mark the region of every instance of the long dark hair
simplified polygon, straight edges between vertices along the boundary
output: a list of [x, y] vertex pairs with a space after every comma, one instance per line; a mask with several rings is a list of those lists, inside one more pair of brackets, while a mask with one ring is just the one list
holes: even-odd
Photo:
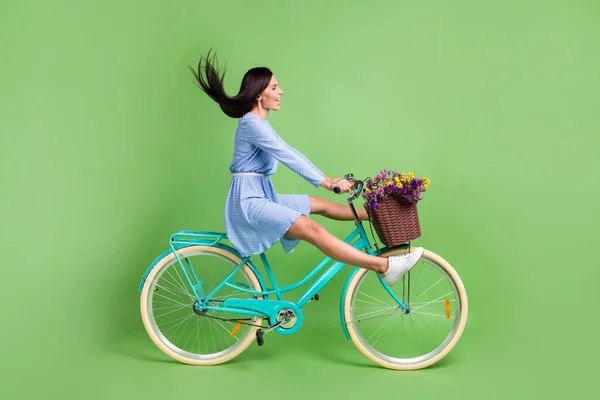
[[235, 118], [239, 118], [251, 110], [254, 105], [256, 105], [258, 96], [267, 88], [273, 74], [267, 67], [259, 67], [253, 68], [247, 71], [243, 78], [239, 92], [236, 96], [230, 97], [226, 94], [223, 85], [225, 70], [220, 74], [216, 54], [211, 57], [211, 48], [206, 57], [201, 57], [198, 66], [197, 73], [191, 66], [190, 68], [200, 88], [219, 105], [223, 112], [230, 117]]

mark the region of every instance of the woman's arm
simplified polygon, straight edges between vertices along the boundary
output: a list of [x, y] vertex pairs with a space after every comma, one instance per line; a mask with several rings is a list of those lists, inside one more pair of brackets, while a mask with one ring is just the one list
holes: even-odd
[[323, 173], [324, 178], [323, 182], [319, 185], [322, 187], [323, 187], [328, 190], [332, 190], [331, 182], [331, 178], [330, 178], [324, 174]]
[[288, 144], [273, 130], [265, 126], [252, 123], [247, 129], [244, 135], [239, 138], [254, 145], [279, 161], [287, 167], [301, 176], [316, 187], [323, 186], [325, 181], [325, 174], [318, 168], [305, 156], [297, 150]]
[[242, 137], [242, 139], [256, 146], [275, 158], [308, 181], [315, 187], [323, 187], [333, 192], [334, 187], [338, 187], [343, 193], [349, 191], [353, 185], [343, 178], [331, 178], [327, 176], [304, 155], [300, 152], [288, 144], [271, 128], [253, 123], [247, 127], [247, 132]]

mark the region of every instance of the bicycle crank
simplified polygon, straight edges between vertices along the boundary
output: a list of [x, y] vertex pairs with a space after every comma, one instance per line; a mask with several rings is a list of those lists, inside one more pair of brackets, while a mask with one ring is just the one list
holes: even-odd
[[296, 324], [298, 320], [296, 313], [291, 309], [281, 309], [277, 314], [276, 321], [281, 327], [285, 329], [289, 329], [293, 328]]
[[[256, 335], [258, 346], [262, 346], [264, 343], [264, 335], [269, 332], [275, 329], [279, 328], [277, 331], [281, 333], [287, 330], [294, 328], [298, 322], [298, 316], [294, 310], [288, 308], [284, 308], [277, 312], [275, 324], [264, 330], [260, 329], [257, 330]], [[283, 329], [284, 331], [280, 330]]]

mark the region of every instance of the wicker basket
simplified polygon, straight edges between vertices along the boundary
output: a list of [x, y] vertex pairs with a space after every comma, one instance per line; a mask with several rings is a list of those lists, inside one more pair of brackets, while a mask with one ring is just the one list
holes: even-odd
[[394, 247], [420, 237], [421, 234], [416, 203], [412, 203], [405, 199], [398, 196], [390, 196], [380, 203], [380, 210], [374, 210], [366, 207], [367, 212], [381, 242], [389, 247]]

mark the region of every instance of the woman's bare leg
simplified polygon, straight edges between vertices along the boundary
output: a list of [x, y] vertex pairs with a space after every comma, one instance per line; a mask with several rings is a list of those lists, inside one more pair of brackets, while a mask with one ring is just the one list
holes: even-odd
[[[353, 220], [354, 216], [349, 206], [335, 203], [317, 196], [309, 196], [311, 209], [310, 210], [311, 214], [321, 215], [334, 220]], [[355, 208], [358, 216], [360, 220], [364, 220], [368, 219], [367, 211], [363, 208]]]
[[[355, 265], [364, 268], [382, 273], [387, 271], [388, 265], [388, 259], [383, 257], [372, 256], [360, 251], [331, 234], [326, 229], [316, 222], [303, 215], [301, 215], [292, 225], [283, 237], [298, 239], [306, 241], [315, 246], [325, 254], [335, 260], [351, 265]], [[344, 213], [336, 214], [335, 210], [331, 213], [339, 216], [344, 216]], [[346, 207], [351, 216], [349, 219], [354, 219], [350, 210]]]

